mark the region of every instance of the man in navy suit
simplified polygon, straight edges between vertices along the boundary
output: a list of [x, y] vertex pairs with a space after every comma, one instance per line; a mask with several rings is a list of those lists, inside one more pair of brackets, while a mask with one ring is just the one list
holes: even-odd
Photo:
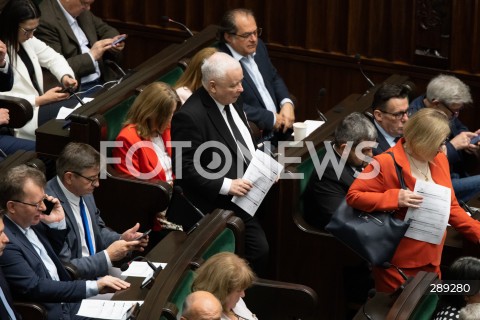
[[263, 29], [257, 27], [256, 21], [253, 12], [247, 9], [235, 9], [225, 13], [220, 25], [218, 38], [220, 42], [219, 50], [232, 56], [240, 62], [243, 70], [244, 78], [242, 82], [243, 88], [242, 98], [247, 119], [255, 124], [262, 132], [262, 140], [270, 140], [274, 143], [286, 139], [287, 130], [292, 128], [295, 120], [294, 107], [287, 88], [283, 80], [277, 72], [271, 62], [265, 45], [259, 37]]
[[[68, 231], [63, 248], [59, 256], [62, 261], [70, 262], [76, 266], [81, 278], [91, 279], [108, 274], [113, 262], [121, 260], [134, 250], [143, 251], [148, 244], [148, 237], [139, 241], [133, 240], [143, 234], [137, 231], [141, 225], [137, 224], [120, 235], [106, 226], [96, 205], [93, 194], [94, 189], [99, 186], [100, 160], [100, 154], [92, 146], [82, 143], [72, 143], [68, 144], [60, 154], [56, 164], [57, 176], [48, 181], [46, 191], [49, 194], [59, 199], [65, 212]], [[80, 208], [80, 200], [86, 213], [83, 217]]]
[[[9, 240], [3, 254], [0, 258], [0, 265], [9, 284], [15, 299], [41, 303], [46, 309], [48, 313], [48, 319], [79, 319], [76, 315], [81, 300], [99, 293], [115, 292], [129, 287], [128, 283], [115, 277], [107, 276], [96, 281], [72, 280], [56, 255], [63, 245], [66, 229], [65, 216], [59, 200], [45, 194], [44, 187], [46, 183], [44, 175], [38, 170], [24, 165], [20, 165], [11, 169], [0, 178], [0, 209], [7, 213], [4, 220], [5, 232]], [[55, 205], [49, 215], [42, 214], [46, 209], [44, 200], [50, 201]]]
[[248, 166], [250, 155], [255, 152], [255, 146], [241, 104], [237, 101], [242, 91], [242, 81], [243, 75], [240, 63], [225, 53], [217, 52], [207, 59], [202, 66], [202, 87], [195, 91], [178, 112], [174, 114], [172, 121], [172, 141], [179, 142], [188, 142], [191, 146], [183, 147], [179, 151], [174, 144], [176, 150], [173, 154], [172, 160], [174, 172], [176, 176], [175, 184], [181, 186], [187, 198], [191, 200], [193, 204], [204, 212], [209, 213], [218, 208], [233, 210], [245, 223], [245, 256], [257, 274], [261, 274], [266, 266], [268, 254], [268, 245], [265, 234], [257, 218], [253, 217], [231, 202], [232, 196], [244, 197], [252, 187], [252, 182], [242, 179], [243, 169]]
[[399, 138], [403, 136], [403, 129], [405, 124], [408, 119], [408, 111], [409, 107], [408, 100], [408, 96], [409, 90], [406, 86], [384, 83], [375, 93], [372, 105], [373, 113], [373, 121], [378, 133], [378, 146], [373, 150], [373, 154], [377, 155], [384, 152], [391, 147], [395, 145]]

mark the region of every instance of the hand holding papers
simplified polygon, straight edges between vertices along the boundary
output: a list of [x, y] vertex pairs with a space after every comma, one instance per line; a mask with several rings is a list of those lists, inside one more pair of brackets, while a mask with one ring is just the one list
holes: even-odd
[[245, 196], [241, 197], [234, 196], [231, 201], [236, 204], [248, 213], [253, 216], [269, 190], [280, 174], [283, 169], [283, 166], [267, 154], [258, 149], [257, 149], [243, 177], [243, 178], [252, 182], [253, 187]]
[[423, 197], [423, 201], [419, 208], [409, 208], [405, 218], [406, 220], [411, 219], [411, 222], [405, 236], [410, 238], [435, 244], [440, 244], [446, 229], [450, 213], [451, 199], [451, 189], [449, 188], [432, 183], [422, 181], [417, 179], [414, 191]]

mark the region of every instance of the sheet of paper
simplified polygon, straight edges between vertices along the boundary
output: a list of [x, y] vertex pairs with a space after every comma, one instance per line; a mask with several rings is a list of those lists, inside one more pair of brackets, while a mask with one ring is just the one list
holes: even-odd
[[143, 304], [143, 301], [123, 301], [101, 300], [96, 300], [86, 299], [81, 301], [81, 305], [78, 311], [77, 315], [80, 316], [92, 318], [112, 320], [123, 320], [128, 310], [136, 303]]
[[[322, 121], [314, 120], [305, 120], [304, 123], [307, 124], [306, 134], [306, 138], [307, 137], [326, 122]], [[292, 136], [294, 136], [294, 133], [292, 133]]]
[[[71, 113], [76, 109], [80, 107], [81, 105], [80, 103], [76, 103], [78, 104], [73, 108], [71, 108], [61, 107], [57, 115], [56, 119], [64, 120], [62, 119], [64, 119]], [[81, 100], [85, 103], [87, 103], [93, 100], [94, 99], [89, 97], [85, 97]]]
[[[128, 277], [126, 276], [139, 277], [143, 277], [147, 278], [152, 276], [154, 271], [153, 270], [150, 266], [148, 266], [147, 262], [141, 261], [132, 261], [130, 264], [129, 268], [121, 274], [123, 276]], [[166, 267], [167, 263], [165, 263], [151, 262], [158, 268], [160, 265], [163, 269], [164, 268]]]
[[234, 196], [231, 201], [236, 204], [248, 213], [253, 216], [271, 187], [278, 177], [283, 169], [283, 166], [270, 156], [262, 151], [257, 149], [243, 177], [243, 178], [252, 182], [253, 187], [245, 196], [241, 197]]
[[423, 181], [417, 179], [414, 192], [422, 196], [423, 201], [419, 208], [409, 208], [406, 215], [405, 220], [411, 219], [411, 223], [405, 235], [407, 237], [434, 244], [440, 244], [446, 229], [450, 213], [451, 201], [451, 189], [440, 185]]

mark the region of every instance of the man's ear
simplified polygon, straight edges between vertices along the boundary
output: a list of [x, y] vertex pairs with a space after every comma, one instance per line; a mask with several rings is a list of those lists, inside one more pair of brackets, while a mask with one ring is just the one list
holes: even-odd
[[224, 36], [224, 39], [226, 43], [230, 44], [232, 40], [233, 35], [229, 34], [230, 33], [225, 32], [223, 36]]
[[345, 143], [341, 144], [341, 145], [337, 147], [337, 152], [341, 155], [343, 154], [344, 150], [347, 145], [348, 144]]
[[208, 87], [209, 89], [208, 91], [212, 93], [216, 93], [216, 85], [214, 80], [210, 80], [208, 83]]
[[373, 112], [374, 119], [378, 122], [381, 122], [382, 118], [382, 113], [379, 109], [375, 109]]
[[6, 204], [6, 212], [11, 213], [15, 213], [15, 206], [13, 201], [8, 201]]
[[71, 185], [72, 183], [73, 173], [71, 172], [65, 172], [63, 176], [62, 182], [66, 185]]

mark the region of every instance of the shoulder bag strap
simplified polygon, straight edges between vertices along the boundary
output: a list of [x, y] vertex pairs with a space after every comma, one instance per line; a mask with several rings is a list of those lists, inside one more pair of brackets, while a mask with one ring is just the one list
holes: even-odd
[[402, 169], [396, 162], [393, 152], [385, 152], [391, 156], [394, 162], [395, 168], [397, 173], [398, 179], [399, 180], [401, 189], [405, 189], [406, 190], [407, 188], [405, 184], [404, 179], [402, 172]]

